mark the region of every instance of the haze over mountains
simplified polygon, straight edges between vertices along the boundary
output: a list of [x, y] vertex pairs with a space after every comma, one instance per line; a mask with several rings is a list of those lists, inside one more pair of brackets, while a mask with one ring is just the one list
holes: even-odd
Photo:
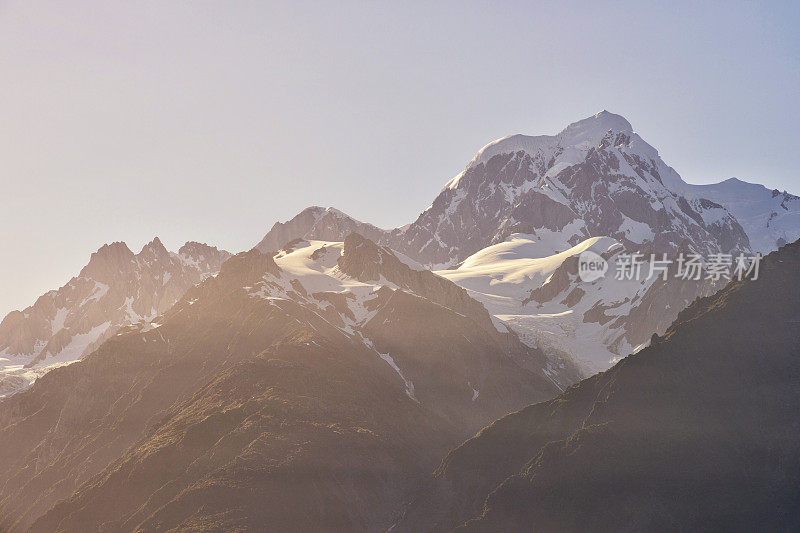
[[[611, 249], [674, 254], [682, 250], [703, 253], [766, 253], [800, 237], [800, 198], [736, 180], [701, 186], [689, 185], [636, 133], [625, 118], [605, 111], [572, 124], [555, 136], [512, 135], [484, 146], [460, 174], [448, 182], [433, 202], [412, 224], [388, 231], [354, 219], [333, 208], [308, 207], [287, 223], [276, 223], [255, 247], [266, 254], [297, 238], [340, 242], [353, 232], [393, 249], [461, 285], [531, 346], [545, 349], [551, 356], [570, 359], [587, 375], [605, 368], [648, 340], [653, 332], [663, 333], [682, 308], [699, 296], [708, 295], [721, 286], [721, 282], [661, 283], [652, 278], [639, 285], [607, 279], [588, 285], [577, 281], [575, 259], [568, 259], [585, 249], [596, 250], [599, 245], [586, 239], [605, 237], [603, 254]], [[0, 326], [0, 356], [6, 360], [2, 386], [5, 394], [24, 386], [50, 365], [75, 360], [120, 326], [162, 313], [192, 284], [217, 271], [226, 253], [188, 249], [188, 245], [172, 258], [159, 248], [155, 256], [168, 263], [187, 258], [182, 267], [163, 265], [176, 278], [158, 284], [149, 279], [166, 273], [148, 271], [143, 282], [126, 282], [126, 292], [96, 306], [105, 283], [80, 274], [71, 284], [84, 283], [64, 305], [37, 302], [38, 308], [9, 314]], [[486, 264], [499, 248], [504, 250], [502, 262]], [[195, 266], [192, 254], [210, 258]], [[75, 326], [75, 316], [91, 316]]]
[[499, 420], [448, 454], [411, 507], [399, 531], [705, 531], [795, 531], [800, 523], [800, 418], [797, 407], [800, 396], [798, 361], [800, 354], [800, 286], [795, 281], [800, 268], [800, 240], [766, 257], [759, 280], [734, 281], [716, 295], [693, 302], [655, 344], [567, 390], [552, 401], [534, 405]]
[[413, 270], [388, 251], [355, 234], [342, 243], [304, 242], [284, 248], [273, 258], [255, 250], [237, 255], [223, 264], [220, 274], [196, 285], [155, 323], [126, 327], [84, 360], [44, 375], [32, 388], [7, 398], [0, 413], [0, 517], [2, 530], [69, 531], [102, 528], [120, 530], [186, 527], [254, 528], [268, 520], [276, 529], [387, 529], [396, 504], [451, 446], [507, 411], [551, 397], [578, 375], [518, 341], [513, 334], [496, 332], [488, 313], [458, 286], [427, 271]]
[[[778, 289], [797, 272], [797, 245], [786, 246], [769, 258], [760, 280], [727, 284], [727, 279], [682, 280], [670, 268], [667, 278], [580, 280], [577, 256], [588, 250], [611, 261], [622, 253], [764, 254], [800, 238], [800, 198], [733, 179], [711, 186], [688, 185], [622, 117], [603, 111], [550, 136], [510, 136], [486, 145], [411, 224], [388, 231], [357, 220], [333, 208], [309, 207], [285, 223], [276, 223], [252, 250], [235, 255], [193, 242], [171, 254], [157, 238], [136, 255], [121, 242], [102, 247], [76, 278], [0, 322], [0, 436], [0, 531], [256, 530], [263, 527], [302, 530], [450, 529], [464, 524], [473, 529], [583, 529], [601, 507], [601, 529], [630, 524], [702, 525], [738, 502], [748, 490], [767, 482], [792, 517], [797, 417], [781, 403], [796, 393], [790, 364], [797, 352], [798, 293]], [[642, 487], [641, 471], [661, 480], [676, 457], [696, 467], [719, 450], [719, 477], [707, 480], [715, 496], [703, 496], [711, 513], [697, 511], [688, 495], [671, 511], [658, 507], [675, 496], [675, 482], [702, 496], [703, 489], [687, 467], [646, 497], [628, 494], [620, 486]], [[758, 501], [743, 520], [785, 524]], [[741, 414], [741, 425], [706, 391], [711, 379], [725, 404]], [[741, 430], [733, 451], [719, 442], [733, 430]], [[560, 505], [573, 497], [586, 503], [565, 515]], [[757, 320], [743, 326], [749, 304], [760, 313]], [[753, 467], [743, 476], [734, 465], [752, 459]], [[771, 417], [758, 426], [757, 401]], [[687, 417], [684, 436], [668, 435]], [[593, 476], [593, 488], [580, 488], [582, 476]], [[648, 426], [638, 406], [660, 425]], [[754, 427], [764, 431], [764, 441], [755, 441]], [[474, 439], [447, 453], [489, 423]], [[611, 504], [605, 494], [625, 495]], [[766, 339], [771, 324], [781, 330]], [[535, 402], [543, 402], [491, 422]]]
[[[605, 111], [571, 125], [555, 136], [512, 135], [483, 147], [462, 173], [448, 182], [434, 201], [411, 225], [385, 232], [332, 209], [309, 208], [285, 224], [277, 224], [258, 246], [264, 252], [282, 239], [307, 238], [342, 240], [350, 231], [359, 231], [429, 267], [451, 269], [464, 262], [471, 265], [493, 255], [488, 246], [499, 245], [522, 263], [487, 265], [479, 272], [465, 268], [439, 273], [460, 284], [530, 343], [572, 359], [587, 375], [605, 368], [648, 340], [653, 332], [663, 333], [682, 308], [699, 296], [708, 295], [725, 283], [702, 280], [698, 283], [646, 281], [640, 284], [619, 284], [609, 278], [588, 286], [578, 282], [576, 261], [566, 259], [594, 245], [584, 240], [607, 236], [623, 246], [615, 249], [660, 253], [766, 253], [800, 237], [800, 203], [794, 196], [743, 184], [731, 193], [729, 186], [690, 186], [636, 133], [625, 118]], [[746, 220], [746, 232], [727, 204]], [[526, 246], [521, 254], [508, 248], [516, 245]], [[483, 257], [467, 259], [473, 253]]]
[[45, 294], [26, 310], [10, 312], [0, 323], [0, 397], [27, 385], [43, 372], [55, 365], [72, 362], [92, 351], [124, 325], [151, 320], [171, 307], [188, 288], [217, 271], [230, 254], [200, 243], [188, 242], [176, 253], [168, 252], [159, 239], [155, 238], [136, 255], [122, 241], [105, 245], [92, 255], [88, 264], [63, 287]]

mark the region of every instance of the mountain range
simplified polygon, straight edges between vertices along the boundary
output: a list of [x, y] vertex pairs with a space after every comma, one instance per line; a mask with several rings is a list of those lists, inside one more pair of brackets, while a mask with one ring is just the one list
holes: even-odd
[[88, 264], [64, 286], [43, 295], [29, 308], [9, 313], [0, 323], [0, 397], [29, 385], [36, 377], [58, 365], [74, 362], [97, 347], [123, 326], [142, 321], [147, 322], [170, 308], [190, 287], [218, 271], [222, 264], [231, 254], [197, 242], [188, 242], [176, 253], [169, 252], [157, 237], [135, 255], [122, 241], [105, 245], [92, 255]]
[[[623, 252], [641, 252], [647, 262], [651, 253], [676, 255], [680, 252], [746, 254], [767, 253], [800, 237], [800, 199], [793, 195], [732, 179], [713, 185], [687, 184], [632, 127], [625, 118], [605, 111], [572, 124], [555, 136], [512, 135], [486, 145], [411, 224], [388, 231], [357, 220], [334, 208], [309, 207], [285, 223], [277, 222], [254, 248], [269, 254], [296, 239], [340, 242], [355, 232], [459, 284], [486, 307], [501, 326], [512, 330], [528, 345], [578, 366], [585, 377], [603, 369], [647, 343], [652, 333], [663, 333], [681, 310], [697, 297], [710, 295], [724, 285], [726, 279], [687, 281], [646, 279], [641, 283], [619, 283], [610, 276], [589, 285], [578, 280], [575, 256], [588, 249], [611, 259]], [[49, 368], [78, 359], [108, 337], [119, 327], [143, 319], [152, 319], [170, 307], [191, 285], [216, 272], [229, 253], [189, 242], [176, 254], [167, 252], [156, 238], [135, 257], [122, 242], [102, 247], [82, 272], [62, 289], [45, 294], [31, 308], [9, 314], [0, 325], [0, 396], [25, 387]], [[98, 268], [132, 278], [104, 293], [107, 283], [93, 274]], [[142, 261], [150, 253], [152, 266]], [[109, 268], [92, 264], [110, 262]]]
[[425, 270], [414, 270], [385, 249], [356, 234], [342, 242], [302, 241], [286, 247], [273, 257], [254, 251], [238, 254], [223, 264], [220, 273], [195, 286], [155, 322], [124, 327], [83, 360], [45, 374], [29, 389], [6, 398], [0, 411], [0, 530], [13, 531], [144, 530], [182, 528], [256, 529], [267, 521], [276, 529], [385, 529], [391, 526], [395, 505], [451, 446], [508, 411], [551, 397], [577, 378], [576, 370], [550, 363], [543, 354], [524, 345], [513, 334], [497, 332], [487, 311], [456, 285]]
[[[371, 530], [582, 530], [735, 528], [765, 524], [790, 530], [798, 515], [797, 377], [793, 364], [800, 332], [800, 299], [792, 280], [800, 261], [800, 218], [799, 197], [732, 179], [713, 185], [689, 185], [618, 115], [603, 111], [550, 136], [510, 136], [486, 145], [411, 224], [387, 231], [330, 208], [309, 207], [285, 223], [277, 222], [251, 250], [235, 254], [193, 241], [172, 253], [156, 238], [135, 255], [123, 242], [102, 246], [76, 278], [0, 322], [0, 531]], [[742, 281], [717, 278], [681, 279], [673, 263], [662, 277], [624, 279], [609, 273], [586, 282], [579, 274], [579, 259], [588, 252], [612, 265], [626, 253], [642, 254], [644, 271], [655, 265], [650, 256], [768, 254], [758, 274]]]
[[681, 310], [698, 297], [709, 295], [722, 287], [727, 279], [688, 281], [646, 279], [639, 283], [618, 283], [609, 277], [591, 284], [582, 283], [577, 277], [577, 259], [570, 259], [584, 250], [628, 252], [667, 254], [674, 259], [680, 253], [750, 255], [769, 252], [800, 237], [800, 201], [792, 195], [731, 179], [716, 185], [689, 185], [661, 159], [657, 151], [640, 137], [623, 117], [605, 111], [572, 124], [555, 136], [513, 135], [486, 145], [411, 224], [392, 230], [380, 230], [332, 208], [310, 207], [285, 224], [277, 223], [256, 248], [267, 253], [278, 242], [299, 238], [340, 240], [357, 231], [462, 285], [494, 315], [529, 344], [576, 363], [586, 376], [604, 369], [647, 342], [654, 332], [662, 334]]

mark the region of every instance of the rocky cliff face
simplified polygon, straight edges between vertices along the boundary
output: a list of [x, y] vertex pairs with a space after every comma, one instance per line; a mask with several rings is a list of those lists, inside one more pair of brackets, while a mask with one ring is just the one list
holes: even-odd
[[122, 242], [105, 245], [92, 255], [90, 261], [79, 274], [58, 290], [48, 292], [25, 310], [11, 312], [0, 324], [0, 364], [5, 370], [0, 372], [0, 395], [10, 393], [27, 384], [49, 366], [75, 361], [113, 335], [119, 327], [136, 322], [151, 320], [171, 307], [191, 286], [217, 271], [230, 254], [204, 244], [189, 242], [176, 253], [169, 253], [157, 237], [136, 255]]
[[[566, 368], [545, 369], [547, 358], [515, 340], [513, 333], [494, 330], [489, 315], [457, 286], [430, 273], [413, 270], [387, 250], [357, 235], [344, 242], [301, 241], [270, 255], [255, 250], [237, 255], [224, 263], [219, 274], [189, 289], [179, 302], [152, 323], [126, 326], [80, 362], [50, 371], [27, 390], [0, 401], [0, 528], [4, 531], [45, 531], [210, 529], [233, 530], [387, 530], [400, 516], [397, 506], [449, 447], [501, 414], [535, 400], [551, 397], [578, 375]], [[534, 363], [542, 364], [535, 371], [517, 362]]]
[[794, 281], [800, 265], [799, 241], [765, 257], [760, 279], [732, 282], [715, 296], [698, 300], [679, 315], [675, 323], [649, 347], [621, 361], [611, 369], [579, 383], [556, 398], [502, 418], [450, 453], [410, 509], [400, 530], [531, 531], [710, 530], [791, 530], [796, 526], [800, 505], [797, 488], [800, 483], [800, 417], [793, 407], [800, 399], [797, 341], [800, 337], [800, 290]]

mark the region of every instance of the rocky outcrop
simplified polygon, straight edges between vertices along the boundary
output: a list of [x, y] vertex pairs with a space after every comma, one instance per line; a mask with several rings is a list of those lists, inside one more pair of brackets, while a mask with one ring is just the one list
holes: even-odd
[[[34, 368], [30, 371], [0, 371], [0, 382], [26, 384], [36, 376], [38, 367], [77, 360], [114, 334], [122, 326], [154, 318], [169, 309], [192, 285], [217, 272], [230, 253], [200, 243], [190, 242], [183, 246], [177, 254], [168, 252], [159, 239], [155, 238], [136, 255], [122, 241], [105, 245], [92, 255], [88, 264], [64, 286], [40, 297], [35, 304], [23, 310], [10, 313], [0, 324], [0, 360], [9, 365], [26, 365]], [[19, 380], [23, 374], [31, 379]]]
[[389, 233], [370, 224], [358, 221], [336, 209], [330, 207], [326, 208], [313, 206], [303, 210], [292, 219], [284, 223], [276, 222], [255, 248], [264, 253], [275, 252], [291, 241], [298, 239], [330, 241], [341, 241], [351, 233], [358, 233], [376, 242], [382, 242]]
[[398, 259], [390, 249], [380, 246], [358, 234], [351, 234], [344, 240], [342, 256], [337, 261], [340, 269], [347, 274], [362, 281], [377, 281], [384, 279], [414, 294], [423, 295], [433, 302], [461, 313], [472, 318], [477, 322], [496, 332], [488, 313], [482, 305], [468, 295], [467, 291], [455, 284], [427, 270], [413, 269]]

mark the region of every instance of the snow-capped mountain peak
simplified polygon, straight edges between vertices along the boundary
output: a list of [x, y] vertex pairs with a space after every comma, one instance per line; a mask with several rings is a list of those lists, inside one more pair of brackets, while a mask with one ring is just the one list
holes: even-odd
[[633, 128], [629, 121], [620, 115], [619, 115], [604, 110], [592, 116], [573, 123], [566, 127], [558, 136], [560, 143], [564, 146], [572, 146], [587, 143], [591, 145], [595, 145], [610, 132], [613, 133], [624, 133], [633, 134]]
[[[494, 141], [481, 148], [466, 168], [487, 162], [496, 155], [523, 152], [533, 155], [540, 154], [556, 157], [568, 150], [572, 149], [584, 153], [599, 146], [607, 137], [620, 133], [625, 134], [628, 140], [633, 134], [633, 129], [630, 123], [623, 117], [604, 110], [588, 118], [572, 123], [556, 135], [540, 135], [534, 136], [519, 134], [510, 135]], [[452, 188], [453, 179], [448, 186]]]
[[548, 240], [552, 234], [559, 234], [563, 250], [591, 237], [608, 236], [621, 242], [628, 248], [651, 247], [657, 251], [671, 252], [687, 241], [692, 249], [703, 252], [749, 250], [748, 238], [738, 223], [722, 205], [683, 193], [685, 184], [678, 174], [661, 159], [657, 151], [640, 137], [624, 117], [605, 111], [569, 125], [560, 134], [537, 136], [515, 135], [498, 140], [482, 148], [461, 174], [450, 180], [433, 203], [402, 235], [402, 242], [389, 244], [422, 263], [434, 267], [451, 267], [486, 246], [503, 241], [512, 233], [534, 234], [538, 240]]
[[[800, 228], [800, 203], [796, 197], [733, 179], [714, 186], [691, 186], [662, 160], [657, 150], [646, 142], [623, 116], [604, 111], [573, 123], [555, 135], [510, 135], [484, 146], [460, 174], [448, 182], [431, 204], [412, 224], [392, 231], [383, 231], [330, 208], [310, 207], [286, 223], [277, 223], [257, 247], [263, 252], [273, 252], [292, 240], [342, 241], [353, 231], [397, 251], [467, 289], [501, 321], [530, 341], [581, 359], [586, 369], [599, 370], [648, 340], [653, 332], [662, 332], [688, 302], [715, 289], [713, 282], [683, 282], [617, 283], [612, 278], [586, 287], [580, 284], [575, 256], [588, 243], [607, 241], [628, 252], [705, 255], [748, 253], [798, 238], [794, 228]], [[580, 343], [593, 338], [595, 350]], [[552, 342], [555, 337], [568, 339], [563, 342]]]

